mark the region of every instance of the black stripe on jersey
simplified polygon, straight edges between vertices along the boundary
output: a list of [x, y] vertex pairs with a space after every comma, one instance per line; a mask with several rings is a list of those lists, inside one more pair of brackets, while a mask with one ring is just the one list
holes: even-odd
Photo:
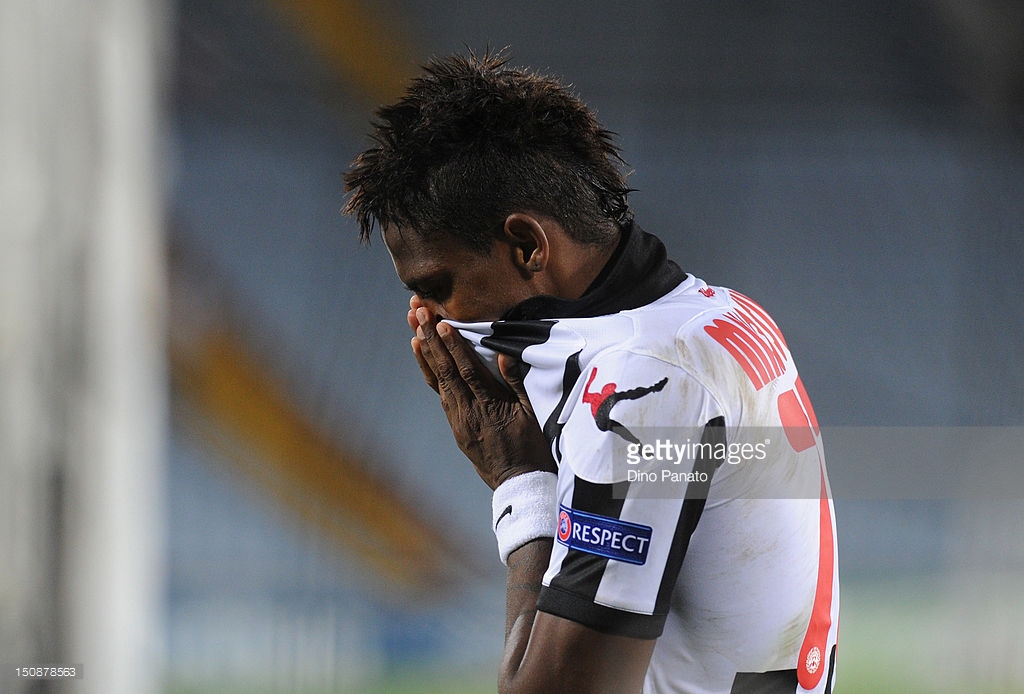
[[556, 321], [550, 320], [534, 320], [511, 323], [495, 322], [491, 324], [492, 334], [481, 339], [481, 345], [497, 352], [513, 356], [520, 360], [523, 370], [523, 378], [531, 366], [522, 359], [523, 352], [529, 347], [547, 342], [550, 338], [550, 332]]
[[827, 675], [826, 686], [824, 690], [825, 694], [831, 694], [832, 690], [832, 684], [835, 668], [837, 644], [834, 644], [830, 652], [829, 669]]
[[[714, 456], [695, 460], [693, 471], [706, 473], [708, 482], [688, 487], [687, 496], [682, 505], [656, 599], [654, 614], [649, 615], [633, 613], [595, 604], [594, 600], [609, 559], [572, 548], [568, 550], [558, 573], [539, 595], [538, 609], [579, 622], [602, 632], [644, 639], [658, 638], [662, 633], [669, 609], [670, 598], [692, 535], [705, 506], [710, 481], [723, 460]], [[626, 496], [618, 485], [594, 483], [575, 477], [572, 508], [619, 519]], [[715, 444], [725, 442], [724, 418], [718, 417], [705, 424], [700, 443], [712, 444], [710, 450], [725, 450]], [[701, 445], [700, 450], [709, 450]]]
[[[531, 367], [529, 363], [523, 360], [523, 353], [527, 348], [548, 342], [551, 330], [557, 321], [553, 320], [529, 320], [531, 321], [499, 322], [492, 323], [492, 334], [481, 339], [481, 343], [484, 347], [515, 357], [520, 360], [523, 370], [521, 377], [525, 377]], [[568, 400], [576, 383], [581, 375], [581, 369], [579, 361], [581, 350], [568, 357], [564, 367], [560, 400], [543, 424], [542, 430], [549, 441], [555, 443], [556, 462], [560, 461], [561, 456], [557, 448], [557, 441], [563, 426], [558, 424], [558, 419]]]
[[755, 673], [737, 673], [729, 694], [793, 694], [799, 686], [796, 669]]
[[558, 442], [563, 426], [557, 422], [573, 390], [574, 385], [579, 379], [582, 373], [579, 360], [581, 350], [573, 354], [567, 359], [564, 367], [560, 400], [544, 423], [542, 430], [549, 441], [555, 442], [556, 462], [561, 462], [561, 453], [558, 447]]
[[[551, 583], [553, 587], [565, 589], [567, 585], [571, 586], [572, 592], [592, 600], [597, 592], [608, 558], [571, 548], [562, 562], [560, 572]], [[614, 498], [613, 485], [593, 483], [576, 477], [574, 481], [572, 504], [573, 509], [611, 518], [620, 517], [625, 498]]]
[[[696, 528], [705, 507], [710, 484], [716, 471], [724, 463], [724, 458], [708, 457], [701, 455], [694, 462], [693, 471], [707, 474], [706, 482], [688, 484], [685, 499], [682, 506], [655, 605], [655, 614], [663, 614], [668, 612], [672, 593], [692, 535]], [[700, 451], [711, 450], [724, 452], [726, 448], [726, 433], [724, 417], [719, 416], [711, 420], [705, 425], [702, 433]], [[711, 444], [710, 448], [702, 444]]]

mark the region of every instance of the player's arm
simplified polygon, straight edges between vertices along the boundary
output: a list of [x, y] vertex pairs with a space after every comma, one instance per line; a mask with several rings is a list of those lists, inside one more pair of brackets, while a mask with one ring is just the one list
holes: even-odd
[[[512, 552], [508, 558], [505, 648], [499, 682], [500, 693], [540, 692], [621, 693], [640, 691], [655, 641], [604, 634], [576, 622], [536, 610], [542, 579], [549, 561], [553, 541], [539, 538]], [[491, 490], [512, 477], [536, 471], [556, 471], [548, 444], [533, 413], [516, 363], [503, 355], [498, 362], [505, 384], [498, 381], [482, 364], [456, 330], [445, 324], [437, 324], [426, 309], [413, 307], [408, 321], [415, 331], [412, 346], [428, 383], [437, 390], [457, 442]]]
[[604, 634], [576, 622], [536, 610], [542, 579], [551, 552], [552, 540], [540, 539], [526, 544], [508, 557], [505, 648], [497, 690], [503, 694], [566, 692], [614, 694], [640, 692], [655, 641]]

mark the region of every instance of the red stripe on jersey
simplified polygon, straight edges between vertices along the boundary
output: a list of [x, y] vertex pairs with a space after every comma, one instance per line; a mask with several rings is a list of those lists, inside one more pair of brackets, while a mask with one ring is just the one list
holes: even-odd
[[817, 686], [828, 667], [826, 662], [829, 631], [831, 627], [831, 615], [833, 598], [834, 546], [831, 511], [826, 487], [824, 470], [822, 468], [819, 525], [819, 559], [816, 591], [809, 624], [800, 652], [797, 670], [798, 681], [801, 687], [807, 690], [812, 690]]
[[777, 400], [777, 406], [783, 428], [789, 443], [796, 452], [800, 452], [814, 446], [816, 442], [816, 437], [820, 432], [816, 416], [800, 377], [798, 376], [795, 385], [795, 389], [791, 389], [781, 394]]

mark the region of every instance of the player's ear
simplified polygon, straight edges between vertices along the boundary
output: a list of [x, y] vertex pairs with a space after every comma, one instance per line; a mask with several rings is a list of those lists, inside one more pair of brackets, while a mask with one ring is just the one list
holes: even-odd
[[548, 236], [541, 221], [534, 216], [526, 213], [516, 212], [507, 216], [504, 225], [504, 232], [513, 252], [513, 261], [525, 275], [540, 272], [546, 268], [550, 257], [550, 248]]

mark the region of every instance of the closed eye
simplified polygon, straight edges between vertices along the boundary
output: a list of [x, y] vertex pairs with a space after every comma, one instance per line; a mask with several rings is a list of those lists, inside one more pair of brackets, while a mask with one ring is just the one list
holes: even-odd
[[427, 280], [411, 281], [405, 284], [406, 289], [416, 294], [419, 298], [439, 303], [442, 303], [450, 297], [451, 291], [451, 282], [449, 277], [439, 277]]
[[417, 286], [410, 284], [403, 284], [404, 288], [417, 296], [422, 299], [432, 299], [433, 297], [432, 293]]

